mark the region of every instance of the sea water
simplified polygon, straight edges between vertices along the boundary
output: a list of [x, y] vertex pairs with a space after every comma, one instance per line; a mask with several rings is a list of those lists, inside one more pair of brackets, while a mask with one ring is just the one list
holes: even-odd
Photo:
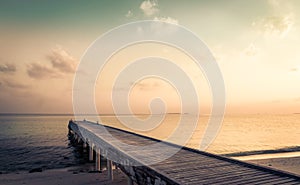
[[[70, 166], [82, 164], [82, 158], [78, 157], [76, 150], [70, 143], [67, 136], [68, 132], [67, 124], [70, 119], [75, 119], [73, 115], [0, 115], [0, 173], [28, 170], [35, 168], [51, 169], [56, 168], [62, 168]], [[300, 141], [300, 114], [292, 114], [288, 115], [226, 115], [216, 138], [207, 149], [208, 152], [219, 154], [244, 155], [257, 154], [269, 152], [273, 153], [277, 151], [299, 151]], [[85, 120], [98, 121], [106, 125], [117, 127], [160, 139], [164, 140], [168, 138], [179, 125], [183, 123], [183, 127], [191, 128], [190, 122], [180, 123], [180, 117], [184, 116], [189, 117], [189, 115], [170, 114], [165, 116], [161, 123], [156, 127], [149, 131], [138, 131], [133, 128], [129, 128], [121, 121], [133, 122], [137, 119], [143, 120], [148, 118], [148, 115], [133, 116], [123, 115], [118, 117], [108, 115], [99, 117], [97, 116], [85, 116]], [[200, 145], [202, 137], [205, 132], [210, 116], [200, 116], [200, 117], [193, 132], [182, 132], [191, 136], [187, 142], [185, 146], [198, 149]]]

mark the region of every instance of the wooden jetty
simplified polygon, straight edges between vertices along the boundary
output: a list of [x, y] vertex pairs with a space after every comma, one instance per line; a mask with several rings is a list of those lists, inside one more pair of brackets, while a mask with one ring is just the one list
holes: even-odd
[[[113, 180], [112, 166], [114, 165], [122, 170], [128, 176], [128, 184], [152, 184], [157, 185], [180, 184], [253, 184], [300, 184], [300, 177], [294, 174], [289, 173], [240, 161], [185, 147], [180, 146], [137, 134], [119, 129], [87, 121], [74, 121], [70, 120], [69, 125], [69, 133], [76, 141], [81, 143], [89, 148], [89, 159], [93, 161], [94, 155], [96, 158], [96, 170], [100, 170], [100, 157], [103, 156], [107, 159], [108, 178]], [[132, 148], [127, 145], [122, 145], [119, 141], [132, 145], [139, 146], [143, 146], [152, 145], [159, 142], [163, 148], [150, 149], [146, 151], [144, 147], [138, 147]], [[162, 156], [161, 151], [173, 151], [177, 151], [174, 155], [162, 161], [158, 159]]]

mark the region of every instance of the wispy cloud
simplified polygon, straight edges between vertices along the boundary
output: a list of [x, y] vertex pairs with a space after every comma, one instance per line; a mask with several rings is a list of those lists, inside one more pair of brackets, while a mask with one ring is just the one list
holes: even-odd
[[178, 20], [175, 19], [170, 17], [155, 17], [154, 20], [159, 21], [161, 21], [173, 24], [178, 25]]
[[13, 64], [5, 63], [7, 64], [0, 64], [0, 72], [5, 73], [12, 73], [16, 71], [16, 66]]
[[150, 91], [160, 87], [161, 85], [160, 83], [156, 82], [138, 82], [134, 83], [131, 83], [139, 89], [139, 90], [146, 91]]
[[159, 12], [158, 5], [157, 1], [153, 0], [146, 0], [142, 2], [140, 6], [140, 8], [146, 16], [151, 16]]
[[58, 48], [52, 50], [52, 51], [47, 57], [51, 63], [53, 67], [61, 72], [67, 73], [71, 73], [75, 72], [76, 62], [76, 60], [69, 54], [64, 50], [62, 48], [58, 47]]
[[57, 47], [50, 52], [50, 54], [46, 55], [47, 61], [43, 64], [35, 62], [28, 65], [27, 68], [27, 74], [32, 78], [37, 79], [52, 78], [56, 78], [61, 77], [66, 74], [71, 74], [75, 73], [77, 60], [60, 47]]
[[295, 15], [291, 7], [287, 1], [275, 0], [269, 0], [269, 5], [273, 13], [270, 15], [261, 18], [253, 22], [252, 25], [259, 28], [262, 33], [267, 36], [274, 36], [285, 37], [293, 27], [293, 26], [295, 22]]
[[255, 56], [258, 54], [259, 50], [260, 49], [256, 47], [256, 44], [255, 46], [252, 42], [243, 52], [245, 55], [250, 57]]
[[289, 14], [291, 15], [271, 16], [267, 17], [262, 19], [258, 24], [259, 24], [264, 34], [276, 36], [277, 35], [281, 37], [284, 37], [291, 29], [294, 24], [294, 20], [293, 15]]
[[56, 71], [49, 67], [45, 65], [43, 65], [39, 63], [32, 63], [27, 66], [27, 74], [32, 78], [38, 79], [42, 79], [50, 77], [58, 77], [58, 75]]
[[289, 70], [292, 72], [296, 72], [300, 71], [300, 67], [294, 67]]
[[[173, 24], [178, 25], [178, 20], [168, 16], [169, 17], [161, 17], [157, 16], [158, 12], [160, 11], [159, 9], [158, 2], [155, 0], [146, 0], [141, 3], [140, 8], [143, 12], [145, 16], [150, 17], [154, 17], [153, 20], [158, 21], [166, 22], [169, 23]], [[131, 12], [129, 10], [126, 16], [127, 18], [130, 14], [131, 16]]]
[[10, 78], [2, 77], [0, 80], [0, 86], [3, 90], [4, 88], [7, 89], [21, 89], [19, 90], [25, 89], [29, 89], [30, 87], [30, 85], [22, 83], [23, 82], [16, 81], [16, 79], [12, 78], [8, 77]]
[[128, 84], [119, 84], [114, 86], [113, 89], [113, 90], [118, 91], [124, 91], [128, 89], [128, 87], [134, 87], [141, 91], [149, 91], [156, 90], [161, 87], [162, 87], [162, 84], [156, 81], [148, 81], [146, 82], [131, 82]]
[[294, 72], [298, 71], [298, 68], [291, 68], [290, 71]]
[[26, 85], [22, 83], [11, 80], [5, 79], [5, 81], [4, 79], [2, 83], [7, 87], [12, 88], [16, 89], [14, 88], [21, 89], [27, 89], [31, 86], [27, 85]]

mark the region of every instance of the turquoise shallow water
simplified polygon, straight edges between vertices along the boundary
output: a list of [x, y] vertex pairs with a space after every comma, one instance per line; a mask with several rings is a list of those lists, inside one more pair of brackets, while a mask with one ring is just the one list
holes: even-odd
[[[85, 161], [79, 156], [75, 148], [70, 145], [67, 135], [68, 131], [67, 125], [69, 120], [74, 117], [71, 115], [0, 115], [0, 172], [10, 172], [28, 170], [35, 168], [42, 168], [46, 169], [61, 168], [81, 164]], [[207, 151], [219, 154], [241, 153], [245, 155], [257, 154], [269, 152], [296, 151], [300, 151], [300, 114], [292, 115], [238, 115], [226, 116], [224, 120], [223, 125], [217, 137], [210, 146]], [[199, 124], [187, 146], [195, 148], [199, 147], [202, 133], [209, 116], [201, 116]], [[162, 138], [168, 134], [168, 130], [176, 121], [180, 115], [170, 115], [164, 121], [166, 126], [151, 133], [141, 133], [153, 137]], [[118, 127], [122, 127], [114, 116], [103, 116], [100, 118], [91, 117], [87, 116], [86, 119], [94, 121], [99, 120], [105, 124]], [[134, 121], [129, 115], [126, 119]]]

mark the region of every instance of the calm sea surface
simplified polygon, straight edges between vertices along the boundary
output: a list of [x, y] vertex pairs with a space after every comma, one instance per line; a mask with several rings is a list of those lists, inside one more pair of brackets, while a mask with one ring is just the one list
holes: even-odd
[[[59, 168], [81, 164], [83, 159], [78, 157], [74, 148], [69, 144], [67, 127], [69, 119], [73, 118], [72, 116], [46, 115], [0, 115], [0, 172], [10, 172], [28, 170], [35, 168], [42, 168], [46, 169]], [[300, 141], [300, 114], [292, 114], [290, 115], [244, 115], [226, 116], [224, 120], [223, 125], [217, 137], [210, 146], [207, 151], [219, 154], [225, 154], [241, 152], [246, 155], [254, 151], [277, 150], [289, 148], [292, 150], [299, 151]], [[177, 125], [180, 115], [167, 115], [160, 126], [151, 131], [140, 133], [153, 137], [164, 139], [170, 135]], [[205, 130], [209, 116], [200, 117], [198, 126], [187, 144], [188, 147], [198, 148], [200, 144], [201, 138]], [[103, 116], [100, 121], [105, 124], [125, 129], [125, 127], [114, 116]], [[94, 117], [86, 117], [87, 120], [95, 121], [101, 119]], [[126, 116], [127, 121], [134, 121], [134, 117]], [[139, 118], [144, 119], [145, 115]]]

